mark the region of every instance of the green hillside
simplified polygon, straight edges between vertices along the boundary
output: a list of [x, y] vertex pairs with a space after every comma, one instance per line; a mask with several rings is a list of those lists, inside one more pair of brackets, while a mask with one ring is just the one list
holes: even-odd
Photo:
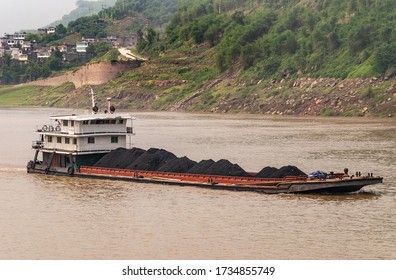
[[[146, 110], [178, 110], [224, 112], [244, 112], [268, 114], [333, 115], [353, 116], [358, 115], [394, 115], [396, 111], [395, 95], [396, 91], [396, 0], [194, 0], [118, 0], [114, 6], [103, 10], [97, 15], [72, 21], [68, 26], [69, 37], [75, 32], [85, 35], [110, 34], [136, 34], [139, 39], [136, 50], [150, 59], [138, 69], [127, 72], [107, 84], [95, 88], [99, 98], [114, 97], [114, 101], [119, 107]], [[51, 104], [55, 106], [74, 106], [74, 101], [70, 97], [88, 90], [81, 88]]]
[[168, 44], [172, 48], [185, 44], [208, 44], [215, 49], [217, 68], [222, 71], [238, 68], [243, 69], [243, 77], [256, 79], [289, 77], [289, 75], [323, 77], [366, 77], [382, 75], [393, 75], [396, 69], [396, 2], [392, 0], [284, 0], [246, 1], [228, 0], [220, 1], [204, 0], [194, 1], [194, 5], [190, 5], [188, 0], [179, 1], [180, 9], [178, 14], [174, 16], [166, 31]]

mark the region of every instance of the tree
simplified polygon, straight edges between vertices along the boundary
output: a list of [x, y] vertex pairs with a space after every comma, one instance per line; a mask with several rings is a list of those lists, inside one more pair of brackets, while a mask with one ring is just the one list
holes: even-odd
[[51, 56], [46, 62], [50, 70], [55, 70], [55, 71], [63, 69], [62, 68], [62, 53], [58, 50], [60, 49], [56, 49]]
[[62, 24], [60, 24], [56, 26], [56, 32], [59, 36], [63, 37], [66, 36], [67, 32], [67, 28]]
[[396, 43], [389, 43], [391, 44], [387, 44], [383, 45], [377, 49], [374, 55], [374, 66], [379, 73], [383, 75], [385, 75], [390, 69], [393, 73], [388, 73], [392, 75], [396, 70]]

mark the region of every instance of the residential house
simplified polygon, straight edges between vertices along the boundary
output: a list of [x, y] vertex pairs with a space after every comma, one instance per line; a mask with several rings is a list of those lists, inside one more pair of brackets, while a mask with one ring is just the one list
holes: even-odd
[[29, 58], [28, 54], [23, 54], [23, 53], [19, 55], [19, 61], [27, 62], [29, 59]]
[[82, 37], [82, 41], [85, 41], [89, 43], [94, 43], [98, 40], [94, 39], [96, 38], [92, 36], [88, 36], [86, 37]]
[[112, 42], [117, 41], [117, 36], [111, 35], [110, 35], [106, 37], [106, 39], [108, 42]]
[[47, 32], [47, 34], [54, 34], [56, 31], [56, 27], [48, 27]]
[[14, 39], [23, 41], [25, 40], [26, 32], [21, 32], [23, 33], [16, 33], [12, 36], [14, 36]]
[[37, 59], [37, 61], [42, 62], [51, 57], [51, 51], [49, 47], [42, 47], [40, 48], [35, 50], [36, 55]]
[[68, 50], [68, 46], [65, 44], [58, 46], [50, 46], [51, 51], [54, 51], [58, 49], [61, 53], [66, 53]]
[[19, 48], [10, 48], [11, 53], [9, 54], [11, 54], [11, 58], [15, 60], [19, 60], [19, 59], [21, 52]]
[[79, 41], [81, 42], [76, 42], [76, 52], [81, 53], [85, 53], [87, 48], [88, 48], [89, 44], [87, 41]]
[[16, 46], [18, 42], [19, 41], [15, 39], [13, 35], [7, 34], [6, 34], [3, 40], [4, 43], [8, 46], [12, 48], [15, 44]]
[[6, 37], [2, 38], [3, 44], [7, 44], [11, 48], [19, 44], [19, 45], [23, 45], [25, 38], [26, 33], [22, 33], [18, 34], [16, 33], [12, 35], [10, 34], [5, 34], [5, 36]]
[[24, 42], [21, 47], [22, 52], [24, 53], [28, 53], [32, 51], [32, 43], [29, 41], [24, 41]]
[[46, 35], [48, 30], [47, 28], [39, 28], [38, 30], [38, 34], [41, 35]]

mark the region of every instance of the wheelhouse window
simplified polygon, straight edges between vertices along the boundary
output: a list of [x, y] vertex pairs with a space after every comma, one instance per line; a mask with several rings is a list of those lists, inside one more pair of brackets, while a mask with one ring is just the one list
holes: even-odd
[[111, 136], [111, 143], [118, 143], [118, 136]]
[[94, 144], [95, 142], [95, 137], [88, 137], [88, 144]]
[[70, 138], [66, 137], [65, 140], [65, 144], [70, 144]]
[[70, 123], [71, 126], [74, 127], [74, 120], [71, 120]]
[[73, 138], [73, 144], [76, 145], [77, 145], [77, 139], [75, 138]]
[[52, 136], [47, 136], [47, 140], [48, 142], [52, 142]]
[[63, 120], [63, 126], [68, 126], [68, 120]]
[[61, 137], [57, 137], [57, 143], [62, 143], [62, 138]]

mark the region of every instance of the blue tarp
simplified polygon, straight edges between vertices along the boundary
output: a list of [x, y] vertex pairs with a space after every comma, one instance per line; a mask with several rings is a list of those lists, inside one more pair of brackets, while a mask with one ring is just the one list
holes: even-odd
[[308, 178], [313, 179], [326, 179], [328, 176], [328, 174], [322, 171], [318, 170], [313, 172], [308, 175]]

